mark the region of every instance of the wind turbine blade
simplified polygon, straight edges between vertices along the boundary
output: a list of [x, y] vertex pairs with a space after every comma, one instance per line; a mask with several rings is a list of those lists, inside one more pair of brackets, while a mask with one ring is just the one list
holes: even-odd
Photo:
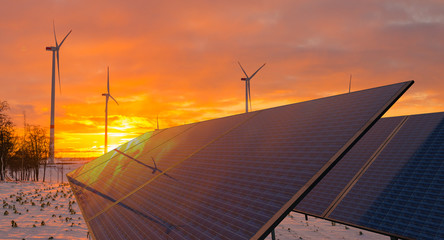
[[107, 68], [107, 93], [110, 94], [109, 85], [109, 65]]
[[60, 74], [59, 59], [59, 49], [55, 50], [57, 51], [57, 62], [58, 74], [59, 86], [59, 90], [61, 94], [61, 85]]
[[247, 74], [241, 65], [239, 61], [238, 63], [241, 68], [243, 72], [246, 76], [248, 78], [249, 78]]
[[254, 73], [253, 74], [250, 78], [250, 79], [254, 77], [259, 70], [265, 66], [265, 63]]
[[110, 95], [108, 96], [111, 97], [117, 104], [118, 105], [119, 105], [117, 101]]
[[56, 46], [57, 48], [58, 45], [56, 36], [55, 25], [54, 20], [53, 23], [53, 29], [54, 35]]
[[68, 36], [72, 31], [71, 29], [69, 32], [61, 42], [60, 45], [56, 46], [59, 47], [60, 47]]

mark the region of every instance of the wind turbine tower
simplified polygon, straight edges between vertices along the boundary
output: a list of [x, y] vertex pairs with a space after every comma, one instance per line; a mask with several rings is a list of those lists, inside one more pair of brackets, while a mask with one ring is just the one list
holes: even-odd
[[55, 29], [55, 25], [53, 22], [53, 27], [55, 42], [55, 46], [47, 47], [46, 48], [47, 51], [52, 51], [52, 74], [51, 97], [51, 109], [50, 132], [49, 155], [49, 163], [52, 164], [54, 163], [54, 122], [55, 100], [55, 70], [56, 60], [57, 62], [57, 68], [60, 93], [61, 91], [60, 78], [59, 55], [59, 51], [61, 46], [68, 36], [72, 31], [71, 29], [68, 33], [58, 45]]
[[118, 105], [119, 105], [117, 101], [112, 97], [110, 93], [109, 82], [109, 66], [107, 69], [107, 93], [104, 93], [101, 95], [106, 97], [105, 118], [105, 144], [104, 151], [105, 155], [108, 151], [107, 150], [107, 138], [108, 120], [108, 104], [109, 98], [113, 99], [116, 103]]
[[258, 69], [249, 77], [248, 75], [243, 68], [240, 63], [239, 61], [238, 63], [246, 77], [247, 78], [241, 78], [242, 81], [245, 81], [246, 91], [246, 111], [248, 114], [249, 106], [250, 103], [250, 111], [251, 109], [251, 102], [250, 85], [250, 81], [256, 74], [261, 68], [265, 66], [265, 63]]
[[350, 74], [349, 87], [349, 94], [351, 91], [351, 86], [352, 78], [352, 74]]

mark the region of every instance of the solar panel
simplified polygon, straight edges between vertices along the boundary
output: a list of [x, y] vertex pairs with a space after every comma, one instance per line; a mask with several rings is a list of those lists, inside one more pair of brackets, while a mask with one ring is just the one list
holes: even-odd
[[250, 239], [265, 238], [272, 229], [316, 183], [371, 126], [414, 82], [402, 83], [253, 112], [176, 127], [149, 134], [103, 156], [81, 169], [68, 174], [68, 178], [91, 233], [97, 239]]
[[[444, 113], [435, 113], [411, 116], [381, 119], [353, 148], [344, 158], [296, 208], [296, 210], [383, 233], [403, 238], [418, 239], [444, 239]], [[315, 198], [322, 207], [314, 206], [313, 202]], [[332, 189], [331, 193], [326, 189]]]

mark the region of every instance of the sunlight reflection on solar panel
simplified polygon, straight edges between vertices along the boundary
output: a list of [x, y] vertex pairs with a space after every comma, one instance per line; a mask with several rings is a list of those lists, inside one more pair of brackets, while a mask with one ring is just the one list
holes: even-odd
[[[96, 159], [93, 161], [89, 162], [75, 170], [69, 173], [70, 177], [77, 178], [80, 174], [84, 174], [87, 173], [96, 167], [101, 165], [104, 164], [112, 159], [116, 155], [113, 151], [109, 151], [109, 152]], [[118, 147], [118, 149], [126, 149], [134, 146], [149, 139], [154, 135], [155, 135], [154, 132], [148, 132]], [[159, 130], [161, 131], [156, 132], [156, 135], [157, 134], [164, 130]]]
[[[290, 210], [290, 204], [301, 196], [300, 189], [306, 189], [325, 168], [337, 160], [343, 151], [350, 147], [391, 105], [413, 82], [406, 82], [397, 84], [341, 95], [198, 123], [188, 130], [171, 139], [172, 145], [134, 154], [130, 151], [124, 152], [146, 164], [153, 164], [151, 157], [155, 157], [158, 167], [164, 172], [152, 174], [152, 170], [127, 157], [130, 161], [127, 168], [122, 168], [117, 177], [112, 170], [102, 175], [94, 182], [81, 182], [88, 177], [81, 177], [69, 183], [88, 186], [91, 190], [95, 189], [116, 200], [95, 210], [94, 216], [90, 213], [84, 218], [90, 225], [91, 230], [97, 240], [123, 236], [131, 238], [143, 238], [200, 239], [235, 239], [258, 238], [267, 233], [272, 225]], [[149, 219], [137, 230], [132, 227], [141, 218]], [[132, 188], [120, 190], [119, 185], [125, 182]], [[115, 226], [103, 230], [102, 224]], [[97, 198], [105, 198], [96, 192]], [[174, 178], [165, 177], [165, 172]], [[80, 206], [84, 215], [84, 206]]]
[[[149, 151], [167, 142], [171, 139], [185, 131], [194, 126], [194, 124], [187, 124], [189, 125], [184, 125], [156, 131], [154, 133], [146, 135], [145, 134], [131, 141], [127, 144], [125, 144], [117, 148], [119, 150], [124, 152], [131, 151], [135, 155], [139, 154], [143, 151]], [[95, 171], [97, 172], [89, 175], [97, 175], [102, 173], [103, 169], [107, 168], [109, 163], [114, 162], [111, 159], [122, 156], [114, 151], [111, 151], [88, 164], [87, 164], [85, 169], [82, 169], [81, 175], [84, 175], [90, 171]], [[83, 176], [72, 175], [69, 176], [78, 178]], [[111, 167], [111, 171], [115, 168]], [[99, 168], [99, 170], [96, 169]]]
[[[78, 177], [78, 181], [83, 182], [94, 189], [100, 189], [100, 191], [114, 199], [118, 199], [124, 196], [134, 189], [132, 186], [138, 186], [149, 180], [161, 172], [153, 173], [144, 166], [142, 167], [139, 161], [147, 165], [153, 165], [151, 157], [155, 157], [159, 169], [166, 169], [178, 161], [195, 151], [203, 145], [212, 140], [211, 136], [220, 134], [232, 127], [240, 121], [247, 119], [252, 114], [244, 114], [226, 118], [222, 118], [211, 121], [197, 123], [182, 129], [178, 127], [174, 128], [175, 132], [168, 129], [156, 136], [157, 142], [153, 143], [154, 138], [138, 145], [136, 153], [135, 148], [127, 150], [129, 157], [118, 153], [112, 161], [97, 167], [93, 170], [89, 170], [94, 173], [89, 175], [85, 174]], [[94, 202], [90, 206], [86, 206], [84, 210], [87, 217], [91, 217], [101, 209], [96, 206], [104, 207], [112, 204], [108, 200], [89, 192], [84, 192], [89, 201]], [[137, 157], [137, 161], [133, 160]], [[187, 131], [192, 128], [192, 131]]]

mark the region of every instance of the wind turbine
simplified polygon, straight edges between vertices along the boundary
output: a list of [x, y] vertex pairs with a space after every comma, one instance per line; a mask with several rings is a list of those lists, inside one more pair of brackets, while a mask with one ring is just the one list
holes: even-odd
[[251, 108], [251, 102], [250, 85], [250, 81], [256, 74], [261, 68], [265, 66], [265, 63], [258, 69], [249, 77], [248, 75], [243, 68], [240, 63], [239, 61], [238, 63], [246, 77], [247, 78], [241, 78], [242, 81], [245, 81], [246, 85], [246, 111], [248, 114], [248, 103], [250, 103], [250, 110]]
[[72, 31], [71, 29], [68, 33], [58, 45], [57, 41], [54, 21], [53, 24], [53, 29], [54, 33], [55, 43], [56, 46], [46, 47], [47, 52], [48, 51], [52, 51], [52, 74], [51, 97], [51, 112], [50, 129], [50, 133], [49, 156], [49, 163], [52, 164], [54, 163], [54, 120], [55, 100], [55, 71], [56, 59], [57, 61], [57, 68], [60, 93], [61, 91], [60, 78], [59, 55], [59, 50], [65, 40]]
[[104, 93], [101, 95], [106, 97], [105, 118], [105, 149], [104, 151], [105, 155], [108, 151], [107, 150], [107, 139], [108, 119], [108, 104], [109, 98], [111, 98], [115, 101], [117, 105], [119, 105], [117, 101], [111, 96], [109, 86], [109, 66], [107, 69], [107, 93]]

